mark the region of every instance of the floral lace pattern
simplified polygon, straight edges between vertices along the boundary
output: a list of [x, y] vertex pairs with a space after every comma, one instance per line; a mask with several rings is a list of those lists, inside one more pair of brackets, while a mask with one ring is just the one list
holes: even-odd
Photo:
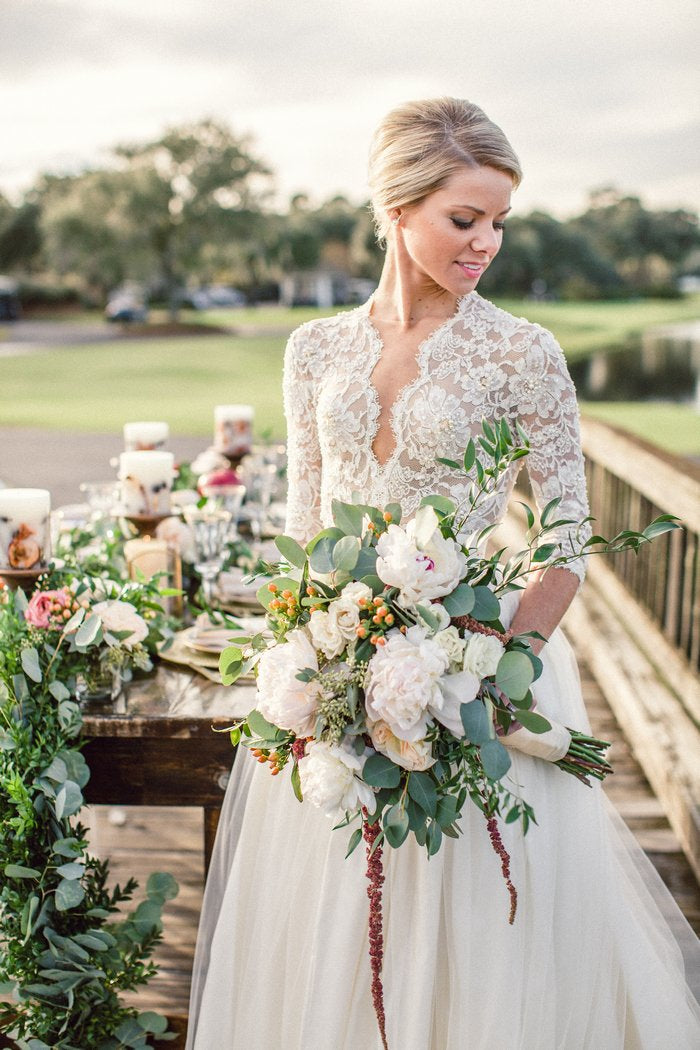
[[[424, 339], [417, 353], [418, 373], [397, 395], [389, 416], [395, 445], [385, 463], [380, 463], [372, 450], [379, 426], [380, 402], [371, 377], [382, 351], [382, 341], [370, 318], [370, 303], [331, 318], [308, 322], [291, 334], [285, 355], [284, 394], [288, 431], [289, 483], [287, 533], [304, 542], [332, 521], [331, 499], [348, 500], [358, 491], [366, 502], [382, 506], [391, 501], [400, 502], [407, 517], [415, 512], [423, 495], [436, 492], [459, 502], [467, 496], [469, 480], [435, 461], [437, 457], [460, 459], [468, 440], [481, 433], [482, 420], [518, 420], [529, 439], [532, 451], [524, 460], [538, 507], [561, 496], [557, 517], [582, 520], [588, 513], [576, 398], [561, 349], [551, 333], [536, 324], [514, 317], [473, 292], [461, 299], [454, 315]], [[470, 518], [470, 533], [502, 520], [521, 463], [516, 463], [502, 476], [496, 494]], [[563, 551], [570, 550], [569, 529], [562, 527], [554, 537]], [[582, 558], [567, 566], [582, 580]]]

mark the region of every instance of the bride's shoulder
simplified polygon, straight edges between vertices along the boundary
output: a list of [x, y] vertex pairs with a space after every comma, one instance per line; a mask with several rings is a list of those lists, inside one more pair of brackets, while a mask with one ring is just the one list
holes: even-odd
[[474, 295], [473, 311], [479, 319], [480, 325], [492, 344], [496, 341], [500, 347], [501, 353], [516, 357], [533, 353], [552, 358], [563, 358], [563, 352], [554, 335], [546, 328], [521, 316], [513, 314], [475, 293], [471, 293]]
[[291, 333], [287, 346], [287, 356], [299, 364], [305, 364], [307, 367], [320, 364], [337, 354], [339, 338], [343, 338], [355, 330], [360, 320], [363, 307], [349, 309], [327, 317], [315, 318], [301, 324]]

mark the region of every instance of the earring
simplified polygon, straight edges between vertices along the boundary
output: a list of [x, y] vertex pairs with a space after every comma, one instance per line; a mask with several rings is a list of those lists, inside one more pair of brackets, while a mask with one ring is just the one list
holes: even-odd
[[400, 222], [400, 216], [396, 216], [391, 220], [394, 227], [398, 226]]

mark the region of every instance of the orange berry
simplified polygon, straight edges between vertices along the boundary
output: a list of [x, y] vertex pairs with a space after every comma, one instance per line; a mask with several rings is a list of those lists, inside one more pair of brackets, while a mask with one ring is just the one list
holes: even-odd
[[267, 587], [268, 591], [273, 594], [277, 592], [278, 588], [276, 584], [272, 583], [269, 583]]
[[282, 591], [282, 598], [288, 600], [293, 597], [293, 594], [289, 589]]
[[395, 619], [392, 613], [387, 613], [385, 617], [385, 623], [387, 626], [391, 626], [395, 623]]
[[358, 604], [361, 608], [365, 608], [367, 604], [367, 600], [363, 597], [357, 600]]
[[363, 639], [367, 636], [367, 628], [361, 625], [356, 628], [356, 632], [357, 636]]
[[66, 608], [67, 609], [64, 609], [62, 614], [64, 619], [65, 620], [66, 620], [70, 619], [71, 615], [72, 615], [71, 610]]
[[380, 636], [376, 635], [372, 635], [370, 638], [370, 642], [371, 644], [376, 646], [378, 644], [379, 638]]
[[384, 512], [383, 517], [383, 518], [386, 523], [390, 523], [392, 521], [392, 517], [391, 513], [388, 512]]
[[271, 770], [271, 775], [274, 776], [278, 775], [280, 771], [280, 767], [276, 767], [272, 769]]
[[407, 625], [401, 625], [399, 629], [401, 633], [405, 634], [407, 629], [406, 626]]
[[372, 618], [372, 622], [378, 625], [381, 624], [381, 617], [377, 614], [375, 614]]
[[377, 612], [376, 615], [381, 619], [385, 617], [388, 613], [388, 609], [385, 605], [377, 608]]
[[312, 586], [307, 586], [306, 591], [307, 596], [315, 596], [316, 592], [315, 588], [311, 587]]
[[379, 637], [377, 640], [376, 644], [379, 646], [384, 646], [386, 643], [386, 638], [384, 637]]

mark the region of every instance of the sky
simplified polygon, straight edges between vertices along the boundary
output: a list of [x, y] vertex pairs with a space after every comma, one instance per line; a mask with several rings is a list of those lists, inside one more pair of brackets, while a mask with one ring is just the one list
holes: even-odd
[[611, 184], [655, 207], [700, 205], [700, 73], [697, 58], [700, 35], [700, 6], [696, 0], [319, 0], [9, 0], [0, 0], [0, 108], [3, 134], [0, 149], [0, 191], [16, 201], [42, 171], [61, 173], [106, 163], [111, 145], [155, 139], [167, 127], [210, 117], [225, 121], [237, 135], [250, 135], [255, 153], [274, 170], [277, 199], [282, 204], [293, 192], [306, 192], [315, 204], [338, 192], [359, 203], [367, 198], [366, 161], [371, 132], [388, 109], [406, 99], [451, 95], [474, 100], [504, 129], [519, 155], [526, 177], [514, 200], [516, 212], [541, 207], [564, 217], [584, 208], [589, 190]]

